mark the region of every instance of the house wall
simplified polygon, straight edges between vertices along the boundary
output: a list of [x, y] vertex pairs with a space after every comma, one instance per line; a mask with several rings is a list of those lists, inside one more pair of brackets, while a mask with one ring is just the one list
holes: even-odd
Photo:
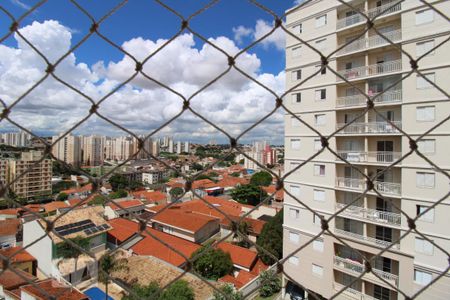
[[28, 252], [35, 257], [38, 262], [38, 268], [44, 275], [49, 276], [52, 274], [53, 266], [52, 260], [53, 252], [53, 244], [51, 239], [47, 236], [46, 236], [37, 242], [35, 244], [31, 245], [35, 240], [45, 234], [44, 230], [36, 220], [29, 222], [23, 224], [23, 246], [26, 247], [31, 244], [27, 249]]

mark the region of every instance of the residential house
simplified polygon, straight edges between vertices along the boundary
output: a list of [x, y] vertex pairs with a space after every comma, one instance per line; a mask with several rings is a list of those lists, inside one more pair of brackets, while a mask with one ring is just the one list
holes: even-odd
[[138, 215], [142, 214], [145, 210], [145, 206], [143, 202], [139, 200], [135, 199], [129, 199], [125, 198], [123, 199], [114, 199], [114, 203], [108, 203], [105, 207], [105, 215], [108, 219], [112, 219], [122, 217], [129, 217], [134, 215]]
[[19, 243], [21, 242], [22, 231], [22, 227], [21, 222], [19, 219], [6, 219], [1, 221], [0, 222], [0, 248], [5, 248], [14, 247]]
[[5, 299], [6, 297], [5, 292], [10, 291], [17, 290], [21, 286], [37, 281], [37, 278], [31, 274], [30, 274], [19, 269], [15, 270], [15, 272], [9, 269], [5, 269], [0, 274], [0, 299]]
[[11, 299], [12, 300], [37, 300], [52, 299], [75, 300], [89, 300], [89, 298], [71, 285], [67, 285], [54, 279], [47, 279], [42, 281], [20, 286], [18, 289], [12, 290], [6, 290], [5, 295], [7, 300]]
[[[0, 255], [3, 257], [8, 257], [9, 265], [14, 268], [36, 276], [37, 265], [37, 261], [35, 257], [31, 255], [28, 251], [19, 246], [15, 247], [8, 248], [0, 249]], [[2, 264], [2, 269], [4, 269], [4, 264]]]

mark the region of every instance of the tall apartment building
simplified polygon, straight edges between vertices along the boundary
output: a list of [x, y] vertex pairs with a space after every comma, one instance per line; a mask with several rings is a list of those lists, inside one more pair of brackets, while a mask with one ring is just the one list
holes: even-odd
[[19, 198], [29, 199], [37, 196], [50, 195], [52, 191], [51, 181], [52, 175], [52, 164], [50, 159], [45, 159], [36, 164], [36, 162], [42, 158], [42, 152], [33, 150], [28, 152], [21, 152], [21, 159], [12, 159], [12, 158], [0, 160], [0, 183], [5, 184], [12, 182], [15, 178], [28, 171], [28, 173], [26, 174], [13, 184], [11, 189]]
[[31, 139], [31, 135], [24, 131], [19, 131], [21, 132], [14, 132], [4, 133], [0, 134], [0, 144], [3, 144], [18, 147], [28, 147]]
[[[375, 178], [374, 188], [384, 196], [379, 198], [372, 190], [361, 196], [367, 185], [362, 175], [326, 150], [288, 177], [284, 187], [304, 203], [326, 219], [346, 205], [352, 204], [329, 222], [329, 230], [347, 243], [349, 248], [326, 232], [299, 252], [294, 251], [311, 240], [321, 231], [320, 218], [288, 195], [284, 196], [284, 256], [294, 253], [285, 264], [284, 271], [307, 289], [327, 299], [346, 286], [350, 286], [337, 298], [348, 299], [405, 299], [398, 289], [410, 296], [428, 284], [448, 267], [448, 256], [413, 231], [397, 242], [408, 230], [407, 218], [401, 211], [414, 218], [449, 192], [449, 180], [434, 169], [418, 155], [414, 153], [381, 175], [382, 170], [410, 151], [408, 138], [372, 110], [360, 117], [366, 107], [366, 98], [330, 71], [321, 69], [320, 56], [308, 47], [287, 35], [286, 54], [286, 88], [290, 89], [317, 71], [314, 77], [292, 91], [284, 101], [285, 105], [298, 116], [326, 136], [357, 118], [356, 122], [346, 127], [329, 141], [330, 147], [350, 162], [361, 172]], [[358, 0], [347, 2], [371, 17], [381, 14], [374, 22], [376, 29], [394, 42], [394, 47], [372, 29], [365, 32], [366, 20], [349, 7], [335, 0], [316, 0], [289, 10], [286, 25], [290, 31], [326, 55], [351, 41], [331, 57], [329, 66], [372, 98], [376, 108], [383, 116], [415, 139], [447, 117], [450, 110], [449, 98], [422, 78], [414, 73], [400, 81], [411, 69], [410, 58], [399, 50], [406, 51], [414, 60], [449, 38], [450, 24], [438, 13], [417, 0], [398, 1]], [[290, 171], [321, 149], [321, 141], [315, 133], [286, 113], [285, 120], [285, 159], [286, 171]], [[422, 216], [416, 223], [417, 229], [443, 249], [450, 250], [450, 237], [447, 231], [449, 224], [450, 202], [447, 198], [443, 203]], [[419, 70], [431, 81], [450, 94], [450, 45], [448, 41], [419, 61]], [[450, 123], [446, 122], [428, 134], [418, 144], [420, 151], [441, 168], [450, 171], [450, 161], [447, 150], [450, 140]], [[446, 274], [426, 289], [419, 299], [450, 299], [450, 274]], [[363, 256], [370, 260], [387, 247], [393, 246], [371, 262], [374, 271], [382, 280], [371, 274], [364, 274], [361, 279], [353, 282], [365, 269]], [[446, 15], [450, 15], [450, 1], [430, 1], [432, 5]], [[282, 279], [290, 287], [289, 277]]]
[[93, 135], [89, 136], [80, 137], [82, 140], [82, 161], [84, 165], [95, 166], [101, 165], [103, 162], [103, 152], [102, 137]]
[[[79, 166], [81, 163], [81, 148], [80, 137], [76, 136], [70, 134], [65, 136], [55, 144], [52, 148], [52, 153], [56, 158], [74, 166]], [[52, 143], [55, 143], [59, 136], [52, 136]]]

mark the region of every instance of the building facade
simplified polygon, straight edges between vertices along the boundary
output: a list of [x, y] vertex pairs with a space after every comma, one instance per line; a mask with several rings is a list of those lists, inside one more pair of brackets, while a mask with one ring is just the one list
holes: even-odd
[[[76, 136], [70, 134], [65, 136], [56, 143], [52, 148], [52, 153], [56, 158], [74, 166], [79, 166], [81, 163], [81, 150], [80, 137]], [[52, 136], [52, 143], [54, 143], [58, 140], [59, 136]]]
[[[347, 299], [405, 299], [397, 288], [411, 296], [444, 272], [448, 264], [446, 254], [414, 231], [402, 237], [409, 230], [407, 216], [414, 218], [448, 193], [448, 179], [414, 152], [388, 170], [383, 170], [410, 151], [409, 138], [395, 127], [401, 129], [415, 139], [447, 117], [450, 107], [449, 98], [428, 82], [429, 79], [449, 94], [448, 79], [450, 75], [450, 42], [432, 49], [450, 37], [450, 24], [438, 13], [417, 0], [399, 1], [356, 0], [347, 2], [372, 18], [379, 15], [374, 22], [374, 27], [395, 45], [378, 35], [373, 28], [366, 31], [366, 19], [351, 8], [335, 0], [315, 0], [289, 10], [285, 26], [295, 35], [326, 55], [338, 50], [330, 58], [328, 66], [353, 84], [348, 84], [334, 73], [321, 67], [321, 59], [319, 54], [291, 36], [287, 36], [286, 53], [286, 88], [292, 92], [283, 101], [289, 109], [326, 137], [341, 128], [335, 136], [329, 139], [329, 146], [338, 153], [340, 159], [327, 150], [310, 160], [322, 148], [320, 136], [289, 114], [285, 114], [285, 169], [289, 172], [308, 159], [306, 164], [285, 179], [285, 189], [317, 213], [313, 213], [286, 193], [284, 200], [284, 227], [283, 256], [291, 255], [285, 265], [284, 272], [308, 290], [327, 298], [348, 287], [338, 298]], [[444, 249], [450, 249], [450, 239], [447, 231], [450, 200], [445, 199], [442, 203], [421, 216], [416, 222], [417, 230]], [[450, 143], [450, 125], [447, 121], [418, 142], [418, 150], [447, 172], [450, 168], [450, 160], [445, 149]], [[420, 294], [425, 299], [450, 299], [450, 274], [446, 274]], [[328, 222], [330, 231], [345, 242], [350, 248], [326, 232], [315, 238], [321, 231], [321, 217], [327, 219], [336, 212], [340, 213]], [[446, 15], [450, 15], [450, 1], [426, 1]], [[406, 76], [411, 69], [410, 60], [425, 55], [417, 64], [427, 80], [415, 73]], [[379, 198], [373, 190], [361, 195], [367, 186], [363, 174], [373, 178], [374, 188], [383, 196]], [[365, 113], [367, 98], [357, 90], [365, 92], [373, 101], [378, 114], [372, 108]], [[366, 260], [370, 263], [375, 274], [366, 274], [356, 280], [364, 271]], [[311, 240], [315, 240], [300, 251], [295, 250]], [[340, 157], [352, 163], [350, 168]], [[386, 246], [391, 248], [378, 255]], [[285, 276], [284, 284], [291, 281]]]

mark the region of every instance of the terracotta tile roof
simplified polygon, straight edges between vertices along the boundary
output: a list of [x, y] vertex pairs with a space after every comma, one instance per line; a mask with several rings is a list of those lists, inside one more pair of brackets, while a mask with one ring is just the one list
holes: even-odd
[[[210, 205], [214, 206], [221, 211], [229, 216], [240, 216], [242, 213], [242, 209], [243, 205], [234, 201], [226, 200], [221, 198], [210, 196], [204, 196], [203, 199], [207, 201], [211, 205], [206, 204], [203, 200], [196, 199], [178, 204], [172, 206], [168, 209], [175, 209], [195, 212], [197, 213], [215, 217], [221, 219], [225, 218], [224, 214], [211, 207]], [[164, 205], [159, 205], [147, 209], [152, 212], [157, 212], [166, 206]]]
[[25, 262], [34, 261], [37, 259], [28, 252], [18, 245], [17, 247], [13, 247], [5, 249], [0, 249], [0, 254], [3, 256], [9, 257], [15, 253], [19, 251], [21, 251], [20, 252], [11, 257], [9, 260], [12, 263], [18, 263]]
[[146, 200], [147, 202], [154, 203], [156, 202], [161, 203], [166, 203], [167, 201], [167, 196], [166, 194], [159, 191], [155, 191], [151, 192], [147, 191], [135, 191], [137, 192], [132, 192], [132, 195], [136, 198], [138, 198], [142, 200]]
[[220, 187], [226, 188], [227, 187], [236, 187], [237, 185], [241, 185], [248, 184], [249, 182], [249, 180], [244, 178], [232, 177], [233, 176], [228, 176], [218, 181], [216, 185]]
[[209, 179], [200, 179], [202, 180], [197, 180], [192, 183], [192, 188], [195, 189], [203, 189], [208, 188], [217, 187], [217, 184], [211, 180]]
[[19, 288], [11, 290], [5, 290], [5, 295], [8, 295], [10, 299], [22, 300], [21, 299], [21, 292]]
[[[249, 232], [258, 235], [261, 233], [263, 227], [266, 222], [261, 220], [249, 218], [248, 217], [244, 218], [242, 222], [247, 223], [250, 227]], [[231, 228], [230, 223], [230, 221], [226, 218], [225, 218], [221, 220], [221, 226], [229, 229]], [[240, 218], [235, 216], [229, 216], [232, 220], [237, 222]]]
[[0, 236], [2, 236], [17, 235], [15, 234], [19, 231], [20, 225], [20, 220], [18, 219], [6, 219], [0, 221]]
[[[186, 262], [183, 257], [160, 242], [144, 232], [145, 238], [130, 248], [136, 255], [150, 255], [165, 261], [175, 266], [181, 266]], [[146, 230], [184, 255], [189, 258], [197, 249], [201, 247], [200, 245], [172, 235], [165, 233], [149, 227]]]
[[[125, 209], [144, 205], [142, 201], [135, 199], [131, 200], [117, 201], [118, 204]], [[114, 211], [123, 210], [119, 206], [113, 203], [110, 203], [106, 205], [112, 208]]]
[[112, 229], [108, 232], [108, 236], [110, 236], [114, 238], [120, 243], [124, 242], [126, 240], [138, 232], [139, 228], [139, 224], [136, 222], [127, 219], [121, 218], [117, 218], [109, 221], [109, 223], [112, 227]]
[[43, 290], [50, 296], [55, 296], [59, 300], [89, 300], [88, 297], [72, 287], [64, 285], [53, 279], [48, 279], [40, 282], [36, 283], [40, 288], [40, 289], [32, 285], [21, 286], [20, 290], [25, 292], [34, 296], [38, 299], [46, 299], [49, 297], [40, 291]]
[[4, 209], [0, 210], [0, 215], [12, 215], [17, 216], [20, 209], [18, 208], [7, 208], [9, 209]]
[[244, 286], [245, 285], [252, 280], [258, 276], [256, 275], [251, 273], [244, 270], [240, 270], [237, 276], [236, 277], [237, 281], [241, 282]]
[[208, 224], [214, 222], [219, 223], [218, 218], [197, 213], [184, 210], [168, 209], [163, 211], [154, 217], [151, 218], [151, 221], [168, 225], [188, 231], [194, 233], [206, 226]]
[[93, 186], [92, 183], [90, 183], [78, 188], [74, 188], [65, 190], [62, 190], [61, 193], [65, 193], [69, 195], [72, 194], [78, 193], [82, 193], [91, 191]]
[[282, 201], [284, 198], [284, 194], [283, 190], [281, 190], [277, 191], [275, 185], [270, 185], [266, 187], [262, 187], [262, 189], [266, 191], [269, 195], [273, 195], [271, 194], [275, 193], [273, 197], [277, 200]]
[[233, 264], [250, 270], [253, 266], [256, 261], [257, 257], [257, 253], [254, 251], [226, 242], [222, 242], [215, 247], [217, 247], [225, 252], [230, 254]]
[[70, 207], [74, 207], [77, 204], [83, 200], [79, 198], [71, 198], [73, 199], [66, 200], [66, 201]]
[[43, 205], [43, 209], [44, 208], [46, 212], [52, 212], [57, 210], [57, 209], [69, 207], [68, 206], [65, 202], [61, 201], [52, 201], [54, 202], [47, 203]]
[[269, 267], [268, 265], [264, 264], [260, 258], [258, 258], [255, 264], [251, 270], [250, 272], [255, 275], [258, 275], [263, 271], [267, 270]]
[[4, 290], [9, 290], [16, 289], [21, 286], [30, 282], [28, 281], [33, 281], [37, 280], [37, 278], [30, 274], [20, 270], [16, 269], [16, 271], [25, 277], [25, 279], [18, 275], [14, 272], [8, 269], [6, 270], [0, 274], [0, 286], [2, 286]]
[[223, 282], [232, 284], [233, 285], [238, 289], [239, 289], [244, 285], [234, 277], [228, 274], [218, 279], [219, 282]]

